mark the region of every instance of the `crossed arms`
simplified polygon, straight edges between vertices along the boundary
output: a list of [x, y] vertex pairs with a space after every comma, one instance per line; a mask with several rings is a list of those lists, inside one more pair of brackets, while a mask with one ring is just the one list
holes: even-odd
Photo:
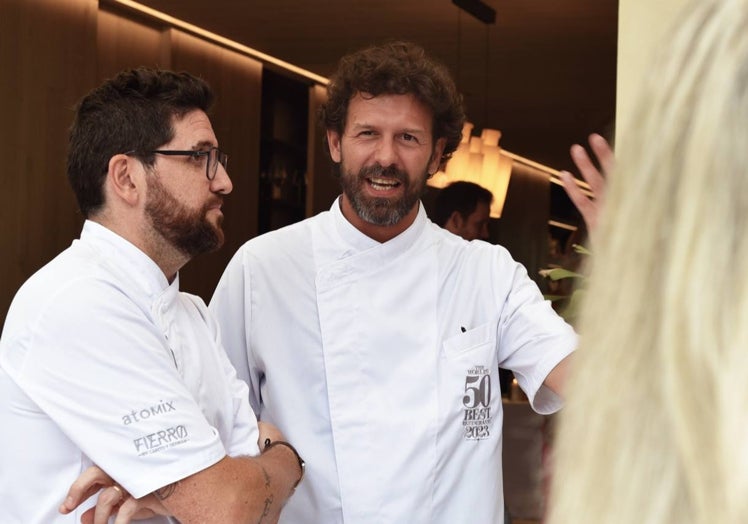
[[[82, 524], [106, 524], [110, 516], [116, 514], [115, 524], [122, 524], [159, 515], [171, 515], [183, 524], [196, 523], [276, 523], [285, 501], [289, 498], [302, 475], [301, 464], [295, 452], [288, 446], [278, 445], [264, 449], [262, 454], [256, 457], [225, 457], [215, 464], [186, 478], [163, 487], [137, 500], [125, 492], [106, 472], [95, 466], [87, 469], [72, 485], [60, 509], [63, 514], [70, 513], [83, 502], [101, 490], [95, 506], [82, 515]], [[269, 438], [272, 442], [282, 441], [282, 434], [271, 425], [260, 422], [260, 444]]]

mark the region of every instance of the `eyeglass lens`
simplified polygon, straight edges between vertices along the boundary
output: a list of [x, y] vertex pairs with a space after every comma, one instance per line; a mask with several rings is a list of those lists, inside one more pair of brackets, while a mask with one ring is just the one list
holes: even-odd
[[219, 163], [227, 170], [228, 155], [216, 147], [209, 150], [208, 165], [208, 178], [212, 180], [216, 176], [217, 172], [217, 168]]

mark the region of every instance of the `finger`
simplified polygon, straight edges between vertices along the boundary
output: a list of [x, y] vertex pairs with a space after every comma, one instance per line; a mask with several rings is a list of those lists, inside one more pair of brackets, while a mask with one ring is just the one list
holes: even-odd
[[[157, 515], [168, 515], [167, 511], [153, 495], [149, 495], [140, 499], [136, 499], [130, 496], [121, 506], [118, 511], [114, 524], [126, 524], [134, 520], [140, 520], [153, 517]], [[156, 508], [161, 511], [156, 511]]]
[[564, 189], [572, 202], [577, 208], [585, 207], [590, 201], [589, 197], [583, 192], [577, 184], [575, 177], [569, 171], [560, 171], [559, 175], [563, 184]]
[[575, 144], [571, 146], [570, 152], [572, 159], [582, 175], [583, 179], [589, 183], [591, 178], [594, 182], [597, 178], [602, 179], [602, 177], [590, 158], [586, 150], [582, 146]]
[[81, 524], [93, 524], [94, 522], [94, 515], [95, 507], [92, 507], [84, 512], [81, 516]]
[[604, 176], [607, 177], [614, 171], [615, 159], [613, 150], [605, 138], [596, 133], [589, 136], [589, 144], [597, 159], [603, 171]]
[[115, 484], [101, 491], [98, 498], [94, 514], [94, 524], [107, 524], [109, 517], [116, 512], [118, 506], [127, 496], [120, 487]]
[[592, 230], [595, 228], [597, 219], [597, 204], [586, 195], [578, 186], [572, 174], [567, 171], [561, 171], [559, 175], [562, 181], [565, 191], [574, 205], [579, 211], [583, 219], [587, 225], [588, 230]]
[[66, 514], [74, 510], [76, 507], [99, 491], [102, 486], [111, 484], [112, 480], [105, 472], [96, 466], [93, 466], [88, 468], [74, 481], [69, 490], [64, 501], [59, 509], [60, 513]]
[[120, 501], [127, 498], [129, 495], [125, 493], [124, 489], [116, 483], [114, 483], [111, 487], [112, 489], [118, 493], [120, 497]]
[[139, 507], [137, 499], [130, 497], [120, 506], [114, 524], [126, 524], [130, 523], [135, 515], [138, 511]]

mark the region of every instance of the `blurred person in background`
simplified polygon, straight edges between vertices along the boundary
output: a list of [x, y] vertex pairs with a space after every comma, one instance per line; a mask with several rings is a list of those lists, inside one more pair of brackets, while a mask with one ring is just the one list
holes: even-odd
[[489, 190], [477, 184], [466, 181], [456, 181], [440, 190], [436, 197], [432, 220], [438, 225], [467, 240], [481, 239], [486, 241], [489, 237], [489, 214], [493, 196]]

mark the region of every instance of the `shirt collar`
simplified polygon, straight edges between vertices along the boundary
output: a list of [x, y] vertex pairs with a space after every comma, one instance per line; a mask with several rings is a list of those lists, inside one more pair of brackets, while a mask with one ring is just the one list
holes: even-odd
[[414, 244], [422, 232], [428, 222], [427, 216], [423, 206], [419, 201], [419, 208], [418, 213], [413, 223], [403, 232], [388, 241], [381, 243], [369, 237], [360, 231], [345, 218], [342, 212], [340, 204], [341, 197], [339, 196], [332, 205], [331, 210], [338, 234], [354, 251], [362, 251], [380, 246], [384, 247], [384, 251], [399, 251], [404, 250]]
[[92, 246], [104, 255], [106, 259], [136, 285], [143, 289], [152, 298], [159, 295], [176, 296], [179, 288], [179, 278], [178, 273], [170, 285], [160, 267], [147, 255], [132, 243], [106, 227], [94, 221], [86, 220], [83, 226], [79, 241]]

